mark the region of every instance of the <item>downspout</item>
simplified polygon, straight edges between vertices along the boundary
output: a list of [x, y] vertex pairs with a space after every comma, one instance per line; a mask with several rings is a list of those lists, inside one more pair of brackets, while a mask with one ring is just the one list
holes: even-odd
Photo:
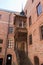
[[5, 54], [4, 58], [5, 56], [4, 61], [4, 65], [6, 65], [6, 63], [7, 53], [8, 41], [8, 37], [9, 31], [10, 19], [12, 13], [10, 12], [9, 14], [8, 25], [7, 33], [6, 42]]

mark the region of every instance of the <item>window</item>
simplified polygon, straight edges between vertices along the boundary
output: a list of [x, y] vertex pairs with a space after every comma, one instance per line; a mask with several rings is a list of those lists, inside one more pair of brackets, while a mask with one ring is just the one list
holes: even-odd
[[25, 22], [24, 21], [20, 21], [19, 23], [19, 27], [24, 28], [25, 26]]
[[35, 55], [34, 60], [35, 65], [39, 65], [39, 58], [36, 56]]
[[29, 18], [29, 26], [32, 24], [31, 19], [31, 15]]
[[0, 53], [2, 51], [2, 47], [0, 47]]
[[0, 18], [1, 20], [1, 16], [2, 16], [0, 13]]
[[19, 22], [19, 27], [22, 27], [22, 22], [23, 21]]
[[37, 8], [37, 15], [39, 16], [42, 12], [42, 7], [40, 3], [39, 3], [36, 8]]
[[32, 42], [32, 35], [33, 34], [29, 35], [29, 43], [31, 46]]
[[43, 39], [43, 24], [40, 28], [41, 34], [41, 39]]
[[13, 31], [13, 27], [9, 27], [9, 33], [12, 33]]
[[26, 22], [23, 22], [23, 27], [26, 28]]
[[32, 0], [32, 4], [34, 1], [35, 0]]
[[0, 39], [0, 44], [4, 42], [2, 41], [4, 40]]
[[8, 40], [8, 48], [13, 48], [13, 40]]
[[25, 12], [26, 16], [27, 14], [27, 9]]

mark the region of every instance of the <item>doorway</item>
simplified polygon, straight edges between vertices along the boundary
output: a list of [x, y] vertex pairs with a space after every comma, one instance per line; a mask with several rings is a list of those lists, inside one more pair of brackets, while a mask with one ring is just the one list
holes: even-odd
[[35, 65], [39, 65], [39, 58], [36, 56], [35, 55], [34, 60]]
[[0, 58], [0, 65], [3, 65], [3, 58]]
[[10, 54], [7, 55], [6, 65], [11, 65], [12, 59], [12, 55]]

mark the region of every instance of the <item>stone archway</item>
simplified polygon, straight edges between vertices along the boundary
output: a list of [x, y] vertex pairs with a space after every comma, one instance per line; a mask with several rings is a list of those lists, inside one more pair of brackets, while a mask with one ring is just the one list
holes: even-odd
[[9, 54], [8, 53], [6, 61], [6, 65], [11, 65], [12, 63], [12, 56], [13, 55]]

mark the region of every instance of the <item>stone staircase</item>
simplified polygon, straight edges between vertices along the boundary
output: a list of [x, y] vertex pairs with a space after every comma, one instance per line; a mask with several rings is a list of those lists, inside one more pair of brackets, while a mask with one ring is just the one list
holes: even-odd
[[19, 51], [15, 52], [17, 53], [18, 65], [33, 65], [27, 55], [24, 51]]
[[20, 65], [20, 61], [18, 52], [19, 51], [15, 50], [17, 60], [18, 64], [19, 65]]

